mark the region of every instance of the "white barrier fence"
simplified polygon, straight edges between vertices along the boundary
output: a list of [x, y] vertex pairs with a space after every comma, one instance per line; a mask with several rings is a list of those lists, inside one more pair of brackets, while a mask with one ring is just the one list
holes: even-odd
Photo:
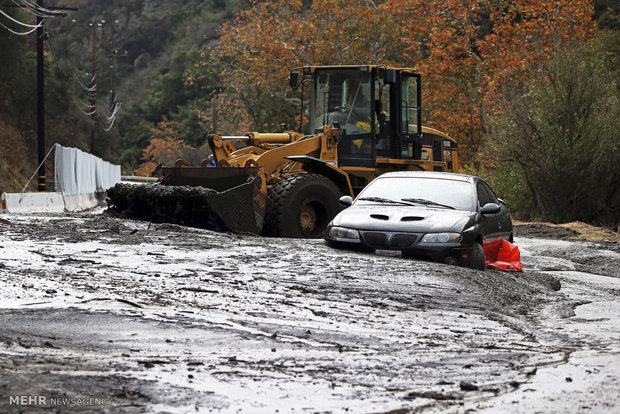
[[121, 171], [120, 166], [114, 165], [95, 156], [84, 152], [76, 148], [67, 148], [56, 144], [55, 157], [55, 177], [56, 191], [61, 192], [66, 195], [79, 195], [106, 192], [105, 191], [112, 187], [121, 180]]
[[54, 192], [37, 192], [3, 193], [1, 197], [0, 211], [9, 213], [83, 211], [93, 208], [98, 204], [96, 193], [102, 193], [121, 181], [121, 169], [119, 165], [115, 165], [75, 148], [70, 148], [55, 144], [54, 149]]

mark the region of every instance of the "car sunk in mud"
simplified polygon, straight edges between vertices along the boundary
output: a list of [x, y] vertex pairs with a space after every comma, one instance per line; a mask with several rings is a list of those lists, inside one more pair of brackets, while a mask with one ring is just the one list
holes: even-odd
[[348, 207], [337, 215], [327, 226], [324, 238], [329, 246], [371, 251], [381, 254], [397, 255], [483, 269], [485, 265], [483, 242], [503, 238], [512, 242], [512, 223], [505, 203], [497, 197], [488, 184], [479, 177], [459, 174], [436, 172], [408, 172], [388, 172], [377, 178], [361, 191], [354, 201], [350, 196], [341, 196], [340, 203]]

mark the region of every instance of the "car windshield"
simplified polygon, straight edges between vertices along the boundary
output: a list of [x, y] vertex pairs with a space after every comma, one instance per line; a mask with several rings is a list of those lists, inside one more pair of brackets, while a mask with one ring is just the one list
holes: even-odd
[[376, 179], [361, 192], [355, 202], [372, 203], [379, 199], [402, 201], [429, 207], [446, 208], [452, 208], [463, 210], [474, 211], [474, 193], [475, 188], [470, 182], [445, 179], [422, 177], [387, 177]]

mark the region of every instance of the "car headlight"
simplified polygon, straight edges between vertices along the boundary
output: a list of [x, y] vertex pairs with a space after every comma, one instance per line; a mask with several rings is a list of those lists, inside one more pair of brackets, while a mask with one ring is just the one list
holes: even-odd
[[459, 242], [463, 239], [460, 233], [428, 233], [422, 238], [421, 242], [426, 243], [438, 243]]
[[349, 239], [359, 240], [360, 238], [359, 233], [357, 230], [334, 226], [329, 230], [329, 234], [334, 237], [338, 238]]

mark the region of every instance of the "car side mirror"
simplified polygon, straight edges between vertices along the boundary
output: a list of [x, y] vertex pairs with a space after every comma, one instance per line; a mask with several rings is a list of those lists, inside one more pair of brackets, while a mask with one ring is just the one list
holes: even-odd
[[352, 205], [353, 201], [352, 197], [348, 195], [343, 195], [345, 196], [340, 197], [339, 202], [342, 206], [348, 207]]
[[483, 215], [500, 213], [501, 209], [500, 205], [494, 203], [487, 203], [482, 207], [481, 212]]

